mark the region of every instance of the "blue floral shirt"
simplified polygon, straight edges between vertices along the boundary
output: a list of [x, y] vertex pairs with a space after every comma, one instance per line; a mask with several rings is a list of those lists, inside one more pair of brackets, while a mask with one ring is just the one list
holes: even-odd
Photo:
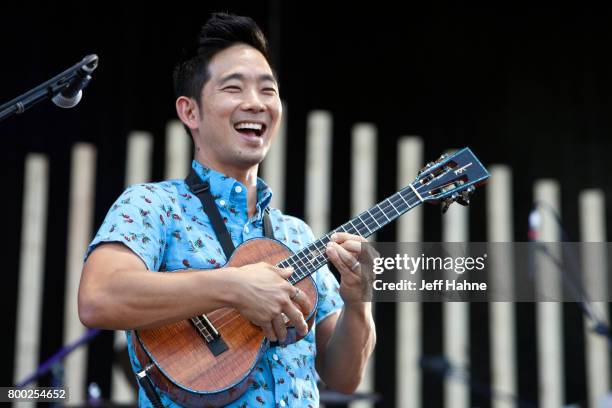
[[[221, 268], [227, 261], [199, 199], [190, 192], [184, 180], [169, 180], [164, 182], [133, 185], [126, 189], [110, 209], [103, 223], [88, 248], [87, 255], [101, 242], [122, 242], [143, 260], [150, 271], [170, 272], [182, 269], [202, 269]], [[228, 406], [233, 407], [318, 407], [319, 403], [315, 365], [316, 348], [315, 341], [316, 324], [306, 337], [294, 344], [284, 347], [271, 347], [257, 364], [247, 392]], [[256, 211], [253, 217], [247, 217], [247, 188], [234, 179], [202, 166], [194, 159], [192, 166], [202, 180], [208, 180], [216, 203], [236, 247], [247, 239], [263, 236], [263, 215], [271, 200], [272, 192], [262, 180], [258, 178]], [[295, 252], [315, 240], [311, 229], [300, 219], [284, 215], [278, 209], [270, 208], [270, 217], [276, 239], [282, 242]], [[319, 297], [315, 323], [319, 322], [341, 308], [343, 303], [339, 295], [339, 284], [327, 267], [323, 267], [313, 274]], [[141, 368], [131, 344], [130, 332], [126, 332], [129, 354], [134, 372], [139, 372]], [[152, 406], [141, 388], [139, 394], [139, 405], [145, 407]], [[165, 407], [178, 407], [165, 394], [159, 392]]]

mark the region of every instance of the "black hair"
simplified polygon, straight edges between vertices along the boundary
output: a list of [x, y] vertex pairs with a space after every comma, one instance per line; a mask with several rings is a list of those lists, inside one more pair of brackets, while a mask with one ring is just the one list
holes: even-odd
[[[185, 51], [182, 60], [176, 64], [173, 73], [173, 82], [176, 97], [184, 96], [196, 99], [199, 108], [201, 104], [201, 90], [210, 77], [209, 63], [216, 54], [236, 44], [241, 43], [251, 46], [261, 52], [271, 67], [267, 41], [262, 31], [252, 18], [225, 13], [213, 13], [211, 17], [202, 27], [196, 44]], [[185, 127], [188, 133], [190, 131]]]

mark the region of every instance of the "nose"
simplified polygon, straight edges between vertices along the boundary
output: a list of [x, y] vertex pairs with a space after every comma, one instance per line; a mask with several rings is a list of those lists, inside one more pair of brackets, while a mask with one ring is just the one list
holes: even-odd
[[241, 107], [243, 110], [257, 113], [260, 112], [265, 111], [266, 107], [261, 98], [261, 97], [257, 91], [253, 89], [245, 93], [245, 98], [243, 102]]

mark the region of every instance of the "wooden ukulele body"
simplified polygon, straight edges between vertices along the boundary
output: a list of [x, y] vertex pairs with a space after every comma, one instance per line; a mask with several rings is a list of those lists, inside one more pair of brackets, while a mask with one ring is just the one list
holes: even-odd
[[[225, 350], [219, 353], [220, 348], [211, 346], [189, 319], [154, 329], [136, 330], [132, 333], [132, 341], [137, 357], [143, 368], [148, 367], [147, 373], [157, 387], [166, 393], [176, 403], [189, 407], [214, 407], [226, 405], [240, 397], [246, 390], [249, 384], [249, 379], [258, 361], [269, 346], [269, 342], [264, 336], [260, 327], [254, 325], [234, 309], [223, 308], [205, 314], [219, 333], [219, 337], [225, 345]], [[291, 250], [280, 242], [266, 238], [254, 238], [246, 241], [237, 248], [225, 266], [230, 267], [237, 267], [264, 261], [274, 266], [292, 254]], [[310, 330], [313, 324], [318, 300], [317, 290], [313, 279], [310, 275], [294, 284], [308, 300], [308, 310], [301, 309]], [[287, 340], [282, 344], [290, 344], [300, 339], [295, 330], [289, 326]]]

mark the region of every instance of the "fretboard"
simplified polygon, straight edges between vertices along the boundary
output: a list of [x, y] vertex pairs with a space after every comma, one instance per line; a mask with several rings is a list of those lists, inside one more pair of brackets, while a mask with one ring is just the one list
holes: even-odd
[[325, 251], [327, 245], [331, 240], [331, 235], [336, 232], [346, 232], [366, 238], [408, 211], [422, 203], [422, 198], [411, 184], [345, 223], [313, 242], [296, 253], [277, 264], [278, 267], [294, 267], [294, 272], [288, 280], [291, 284], [295, 284], [330, 262]]

